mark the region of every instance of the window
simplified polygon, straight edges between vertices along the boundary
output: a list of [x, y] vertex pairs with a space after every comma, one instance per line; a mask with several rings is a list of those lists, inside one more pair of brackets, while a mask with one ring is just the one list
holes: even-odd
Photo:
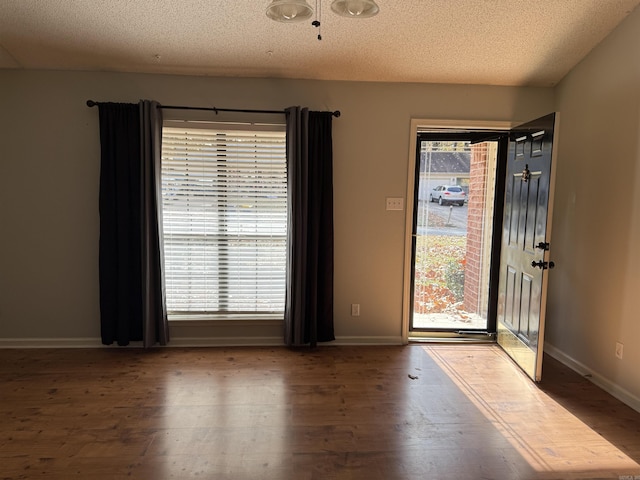
[[284, 309], [286, 260], [287, 189], [286, 184], [286, 150], [284, 126], [229, 126], [207, 123], [166, 122], [163, 129], [162, 162], [163, 231], [167, 306], [170, 320], [197, 318], [282, 318]]

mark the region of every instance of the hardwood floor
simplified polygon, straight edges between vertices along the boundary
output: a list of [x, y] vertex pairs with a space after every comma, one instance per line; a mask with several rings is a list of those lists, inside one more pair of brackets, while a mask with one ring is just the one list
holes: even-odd
[[495, 345], [413, 345], [405, 347], [322, 347], [314, 351], [279, 348], [138, 349], [0, 350], [0, 478], [166, 479], [170, 478], [243, 479], [612, 479], [640, 477], [640, 415], [549, 357], [545, 361], [544, 381], [539, 385], [532, 384]]

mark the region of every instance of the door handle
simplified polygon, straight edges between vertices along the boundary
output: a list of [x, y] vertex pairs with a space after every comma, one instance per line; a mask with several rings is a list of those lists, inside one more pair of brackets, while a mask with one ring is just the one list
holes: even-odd
[[536, 246], [536, 248], [546, 251], [549, 250], [549, 243], [547, 242], [539, 242]]
[[537, 262], [533, 261], [532, 260], [531, 266], [535, 268], [535, 267], [539, 268], [543, 270], [549, 269], [553, 269], [555, 267], [555, 263], [552, 261], [548, 262], [541, 260]]

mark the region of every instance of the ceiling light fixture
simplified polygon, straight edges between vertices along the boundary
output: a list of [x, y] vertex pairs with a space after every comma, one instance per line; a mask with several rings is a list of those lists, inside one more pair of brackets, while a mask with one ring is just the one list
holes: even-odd
[[304, 0], [272, 0], [266, 10], [266, 15], [270, 18], [276, 21], [288, 23], [304, 21], [310, 18], [313, 14], [313, 8]]
[[332, 10], [339, 15], [350, 18], [368, 18], [374, 16], [379, 12], [379, 8], [374, 0], [334, 0], [331, 5]]
[[[313, 14], [313, 8], [308, 4], [306, 0], [271, 0], [266, 11], [267, 16], [272, 19], [281, 22], [290, 23], [302, 21], [310, 18]], [[368, 18], [374, 16], [379, 12], [379, 8], [374, 0], [333, 0], [331, 7], [332, 11], [341, 16], [349, 18]], [[319, 4], [316, 0], [316, 10], [319, 10]], [[319, 11], [315, 13], [319, 16]]]

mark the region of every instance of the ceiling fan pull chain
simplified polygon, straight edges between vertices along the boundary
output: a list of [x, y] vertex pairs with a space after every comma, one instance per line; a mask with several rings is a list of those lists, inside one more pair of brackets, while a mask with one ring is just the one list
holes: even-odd
[[317, 0], [316, 1], [316, 16], [317, 14], [316, 20], [313, 21], [312, 24], [314, 27], [318, 28], [318, 33], [317, 38], [319, 41], [322, 40], [321, 31], [321, 1]]

